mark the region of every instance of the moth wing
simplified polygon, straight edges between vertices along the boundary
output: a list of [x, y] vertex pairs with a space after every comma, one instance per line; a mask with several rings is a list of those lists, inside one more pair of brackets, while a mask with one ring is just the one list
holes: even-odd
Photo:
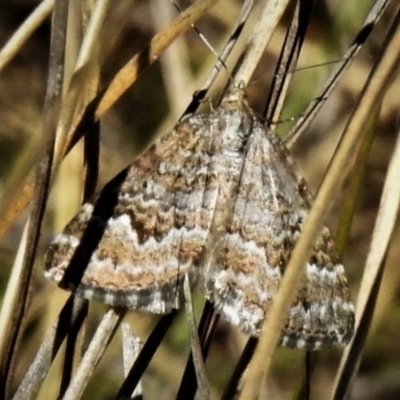
[[97, 300], [115, 306], [120, 306], [157, 313], [166, 313], [180, 305], [182, 298], [181, 280], [186, 273], [196, 275], [194, 267], [200, 262], [211, 221], [218, 190], [217, 181], [209, 154], [213, 145], [213, 129], [205, 130], [201, 116], [192, 116], [177, 125], [173, 131], [154, 145], [135, 162], [106, 185], [94, 201], [84, 204], [78, 214], [52, 242], [45, 261], [45, 276], [85, 298]]
[[[258, 335], [276, 294], [284, 271], [309, 209], [308, 194], [303, 182], [297, 178], [289, 161], [287, 151], [279, 139], [265, 131], [261, 124], [256, 123], [248, 142], [239, 185], [231, 219], [226, 228], [226, 233], [219, 238], [213, 252], [208, 261], [206, 283], [208, 298], [213, 301], [218, 312], [231, 323], [238, 326], [245, 334]], [[281, 344], [285, 346], [312, 349], [344, 345], [351, 339], [354, 321], [354, 312], [346, 279], [328, 229], [324, 228], [315, 245], [303, 279], [302, 285], [292, 306], [282, 334]]]

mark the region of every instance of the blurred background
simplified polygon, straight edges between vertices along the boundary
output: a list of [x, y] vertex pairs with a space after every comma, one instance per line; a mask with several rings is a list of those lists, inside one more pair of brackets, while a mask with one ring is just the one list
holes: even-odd
[[[172, 128], [216, 61], [216, 57], [193, 29], [183, 35], [146, 71], [101, 120], [99, 188], [132, 161], [154, 137]], [[0, 71], [0, 196], [5, 198], [4, 183], [18, 167], [30, 142], [40, 138], [49, 56], [50, 18], [47, 18], [8, 65]], [[314, 97], [363, 24], [374, 1], [348, 2], [326, 0], [317, 2], [290, 90], [277, 130], [282, 139]], [[62, 164], [48, 204], [31, 294], [31, 300], [20, 345], [14, 380], [16, 387], [26, 371], [47, 331], [69, 295], [43, 278], [43, 255], [52, 236], [61, 230], [78, 209], [82, 195], [82, 145], [78, 143]], [[400, 395], [400, 318], [399, 295], [400, 234], [398, 223], [386, 262], [386, 267], [371, 329], [358, 375], [352, 393], [351, 399], [398, 399]], [[345, 125], [379, 51], [392, 14], [389, 7], [355, 61], [312, 124], [290, 150], [312, 192], [316, 192]], [[344, 257], [344, 263], [355, 300], [369, 246], [384, 180], [399, 124], [399, 80], [395, 79], [388, 90], [380, 114], [363, 184]], [[99, 45], [102, 83], [107, 82], [132, 55], [144, 48], [153, 36], [172, 21], [179, 12], [169, 1], [118, 0], [114, 2], [105, 24]], [[173, 398], [178, 386], [190, 347], [186, 317], [181, 313], [151, 363], [143, 380], [144, 399]], [[216, 396], [223, 389], [247, 340], [238, 330], [221, 321], [213, 342], [207, 366], [207, 371]], [[112, 399], [123, 378], [120, 333], [117, 333], [84, 394], [83, 399]], [[293, 397], [304, 375], [303, 352], [279, 348], [268, 383], [275, 399], [288, 399]], [[222, 0], [195, 25], [218, 53], [221, 49], [238, 16], [242, 2], [231, 0]], [[259, 64], [248, 89], [249, 101], [257, 113], [262, 111], [286, 29], [284, 18]], [[330, 350], [314, 356], [311, 399], [324, 399], [332, 383], [340, 358], [340, 350]], [[37, 5], [35, 0], [3, 0], [0, 4], [0, 46], [4, 45]], [[4, 293], [28, 213], [28, 208], [17, 219], [0, 242], [0, 301]], [[131, 312], [126, 318], [135, 334], [145, 340], [158, 318]], [[61, 360], [59, 356], [44, 384], [38, 399], [57, 398]], [[107, 307], [93, 303], [90, 310], [86, 334], [90, 338]], [[345, 195], [345, 191], [329, 217], [328, 225], [335, 235]], [[230, 71], [222, 71], [220, 81], [212, 91], [217, 95]], [[248, 22], [250, 28], [255, 22], [261, 2], [257, 2]], [[79, 45], [72, 40], [67, 43], [67, 52], [76, 52]], [[228, 70], [240, 54], [238, 49], [227, 62]], [[196, 305], [200, 313], [203, 299], [198, 295]], [[192, 2], [179, 1], [182, 10]], [[78, 6], [79, 1], [71, 1], [71, 6]]]

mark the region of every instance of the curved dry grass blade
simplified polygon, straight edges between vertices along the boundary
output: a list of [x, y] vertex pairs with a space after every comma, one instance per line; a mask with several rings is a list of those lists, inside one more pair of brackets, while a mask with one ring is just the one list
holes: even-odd
[[143, 51], [136, 55], [122, 67], [108, 86], [102, 98], [96, 111], [96, 118], [98, 118], [106, 112], [120, 97], [145, 69], [157, 59], [160, 55], [171, 43], [194, 23], [198, 19], [202, 16], [204, 12], [220, 0], [199, 0], [183, 12], [163, 31], [154, 36], [150, 43]]
[[114, 335], [126, 312], [126, 309], [120, 309], [110, 308], [104, 316], [97, 329], [94, 335], [70, 384], [63, 397], [63, 400], [76, 400], [80, 398], [87, 384], [89, 379], [101, 358], [103, 354]]
[[310, 104], [302, 115], [297, 121], [285, 139], [285, 143], [287, 147], [291, 147], [309, 125], [334, 89], [344, 73], [350, 66], [355, 57], [363, 45], [370, 35], [379, 19], [390, 2], [390, 0], [377, 0], [374, 6], [368, 15], [363, 26], [344, 55], [342, 59], [338, 64], [324, 85], [320, 92]]
[[23, 259], [23, 264], [17, 284], [14, 288], [17, 294], [12, 297], [16, 300], [12, 305], [13, 309], [12, 318], [6, 322], [7, 332], [4, 336], [4, 343], [0, 343], [1, 377], [0, 398], [5, 398], [6, 387], [12, 374], [13, 357], [16, 347], [18, 337], [21, 333], [22, 321], [26, 311], [27, 301], [33, 267], [36, 254], [42, 220], [45, 208], [49, 185], [53, 156], [54, 138], [53, 134], [58, 116], [62, 93], [64, 55], [68, 9], [68, 3], [60, 1], [55, 4], [52, 29], [49, 73], [44, 108], [44, 121], [43, 125], [44, 147], [45, 154], [36, 167], [36, 182], [27, 237], [27, 242]]
[[271, 364], [272, 356], [279, 339], [286, 315], [293, 300], [314, 241], [319, 233], [345, 178], [348, 174], [354, 155], [367, 130], [366, 126], [371, 112], [380, 102], [397, 69], [400, 59], [400, 13], [398, 13], [391, 27], [381, 53], [365, 85], [357, 108], [352, 115], [331, 164], [325, 179], [322, 184], [309, 215], [304, 224], [302, 233], [294, 249], [273, 304], [265, 321], [257, 350], [249, 367], [241, 398], [248, 400], [258, 399], [261, 388]]
[[239, 86], [239, 84], [244, 87], [246, 87], [252, 75], [262, 56], [264, 51], [284, 12], [289, 2], [288, 0], [267, 0], [258, 20], [248, 41], [247, 46], [239, 67], [234, 73], [232, 85]]
[[357, 372], [361, 357], [361, 355], [369, 328], [385, 264], [386, 256], [395, 226], [400, 204], [400, 130], [398, 133], [397, 140], [386, 177], [376, 222], [373, 233], [372, 240], [357, 301], [356, 322], [355, 336], [343, 355], [341, 364], [338, 372], [334, 389], [332, 399], [339, 399], [344, 398], [349, 391], [351, 383]]
[[58, 318], [45, 338], [40, 347], [34, 359], [19, 386], [12, 400], [29, 400], [35, 398], [39, 390], [41, 385], [47, 374], [53, 361], [57, 354], [59, 349], [71, 327], [74, 324], [80, 325], [85, 318], [87, 313], [87, 301], [71, 295], [61, 311]]
[[0, 73], [5, 66], [10, 62], [33, 33], [44, 21], [50, 14], [54, 6], [54, 0], [43, 0], [7, 42], [0, 52]]

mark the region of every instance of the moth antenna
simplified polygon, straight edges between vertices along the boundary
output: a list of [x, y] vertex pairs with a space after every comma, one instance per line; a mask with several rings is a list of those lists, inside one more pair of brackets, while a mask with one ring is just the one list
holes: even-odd
[[[195, 31], [206, 46], [212, 53], [217, 59], [219, 63], [223, 66], [228, 73], [230, 76], [230, 74], [229, 70], [224, 61], [210, 43], [202, 32], [193, 24], [191, 24], [192, 29]], [[179, 5], [172, 1], [171, 0], [171, 4], [180, 12], [182, 12], [182, 10], [179, 6]], [[216, 67], [219, 72], [220, 70], [218, 62], [215, 66], [215, 69]]]
[[246, 0], [243, 4], [237, 24], [230, 35], [223, 49], [217, 58], [218, 60], [215, 66], [211, 70], [200, 89], [194, 93], [192, 102], [188, 106], [183, 115], [191, 114], [195, 112], [201, 102], [205, 97], [209, 89], [215, 81], [216, 78], [221, 69], [219, 63], [223, 66], [228, 73], [228, 83], [222, 93], [225, 93], [229, 87], [233, 86], [234, 82], [233, 75], [226, 66], [225, 61], [228, 57], [241, 34], [244, 26], [252, 9], [254, 1], [252, 0]]

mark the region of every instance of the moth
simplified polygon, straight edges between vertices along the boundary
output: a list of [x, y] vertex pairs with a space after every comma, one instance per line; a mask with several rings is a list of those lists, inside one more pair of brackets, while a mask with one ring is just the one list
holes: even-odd
[[[183, 302], [183, 279], [187, 273], [192, 288], [203, 292], [223, 318], [247, 334], [258, 336], [276, 294], [283, 274], [310, 208], [311, 197], [303, 179], [297, 175], [287, 150], [279, 138], [268, 131], [249, 106], [243, 89], [232, 88], [218, 108], [209, 113], [189, 115], [177, 124], [173, 130], [155, 143], [130, 166], [111, 180], [93, 200], [83, 205], [78, 214], [51, 243], [45, 262], [45, 276], [82, 297], [115, 306], [161, 314], [180, 307]], [[354, 324], [354, 310], [345, 273], [329, 231], [325, 226], [316, 243], [306, 267], [301, 286], [288, 314], [281, 338], [281, 344], [293, 348], [318, 349], [346, 345], [352, 336]]]

